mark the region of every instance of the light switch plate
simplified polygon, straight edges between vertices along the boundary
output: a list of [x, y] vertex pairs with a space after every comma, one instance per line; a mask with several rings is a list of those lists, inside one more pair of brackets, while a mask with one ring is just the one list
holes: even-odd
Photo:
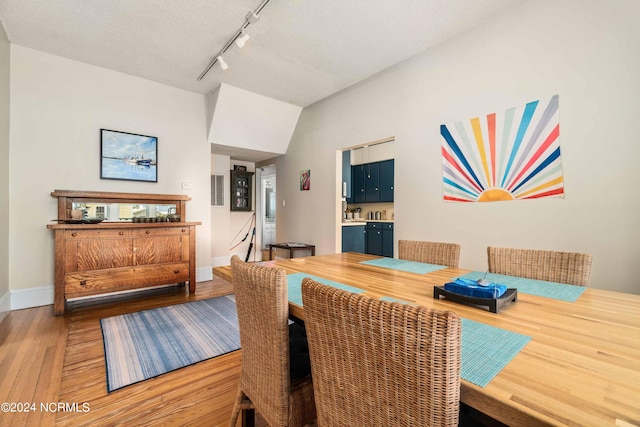
[[188, 182], [184, 181], [186, 182], [182, 182], [181, 187], [184, 190], [191, 190], [193, 188], [193, 184], [192, 182]]

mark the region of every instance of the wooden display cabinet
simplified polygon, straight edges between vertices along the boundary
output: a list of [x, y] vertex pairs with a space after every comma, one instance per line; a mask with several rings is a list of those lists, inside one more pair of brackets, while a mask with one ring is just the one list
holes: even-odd
[[230, 170], [231, 181], [230, 190], [231, 194], [230, 196], [231, 204], [230, 211], [252, 211], [252, 197], [253, 199], [252, 186], [253, 172]]
[[[65, 304], [68, 299], [168, 284], [189, 284], [189, 292], [195, 292], [196, 232], [195, 228], [201, 222], [185, 222], [187, 196], [138, 193], [120, 193], [56, 190], [50, 194], [58, 199], [58, 224], [47, 225], [54, 233], [55, 248], [54, 311], [57, 316], [65, 313]], [[71, 219], [71, 210], [81, 206], [94, 213], [105, 215], [105, 209], [111, 207], [120, 209], [120, 205], [143, 206], [168, 210], [170, 216], [159, 212], [152, 218], [144, 217], [145, 222], [133, 222], [131, 218], [120, 218], [110, 221], [107, 213], [105, 222], [95, 218]], [[176, 222], [169, 222], [169, 217]]]

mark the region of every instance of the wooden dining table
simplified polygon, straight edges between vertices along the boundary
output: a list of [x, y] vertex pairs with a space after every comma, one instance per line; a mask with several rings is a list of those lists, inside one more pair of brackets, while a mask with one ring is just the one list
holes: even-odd
[[[263, 263], [285, 269], [287, 274], [304, 273], [364, 290], [364, 295], [376, 298], [387, 297], [440, 310], [451, 310], [458, 313], [460, 317], [529, 336], [530, 340], [484, 388], [462, 379], [460, 401], [510, 426], [640, 426], [640, 295], [589, 288], [573, 303], [518, 292], [517, 301], [504, 307], [496, 314], [483, 307], [465, 305], [445, 299], [434, 299], [433, 288], [471, 271], [458, 268], [444, 268], [424, 275], [363, 264], [360, 262], [380, 257], [354, 253], [336, 254], [270, 261]], [[304, 320], [304, 308], [290, 301], [290, 315]]]

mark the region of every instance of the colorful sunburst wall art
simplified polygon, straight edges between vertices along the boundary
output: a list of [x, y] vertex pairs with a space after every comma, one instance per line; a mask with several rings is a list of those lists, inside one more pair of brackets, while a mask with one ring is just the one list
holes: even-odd
[[443, 173], [443, 197], [446, 202], [488, 202], [556, 197], [564, 197], [563, 173], [560, 153], [558, 112], [559, 106], [559, 96], [555, 95], [550, 98], [537, 100], [522, 106], [510, 108], [503, 113], [494, 113], [464, 121], [441, 125]]

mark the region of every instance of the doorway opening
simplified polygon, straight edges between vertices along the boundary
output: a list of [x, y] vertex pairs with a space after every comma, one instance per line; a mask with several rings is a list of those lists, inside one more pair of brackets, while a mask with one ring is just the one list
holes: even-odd
[[[269, 244], [276, 244], [276, 171], [275, 166], [261, 167], [261, 199], [260, 216], [262, 224], [262, 240], [263, 260], [268, 259], [268, 254]], [[263, 256], [267, 250], [267, 256]]]

